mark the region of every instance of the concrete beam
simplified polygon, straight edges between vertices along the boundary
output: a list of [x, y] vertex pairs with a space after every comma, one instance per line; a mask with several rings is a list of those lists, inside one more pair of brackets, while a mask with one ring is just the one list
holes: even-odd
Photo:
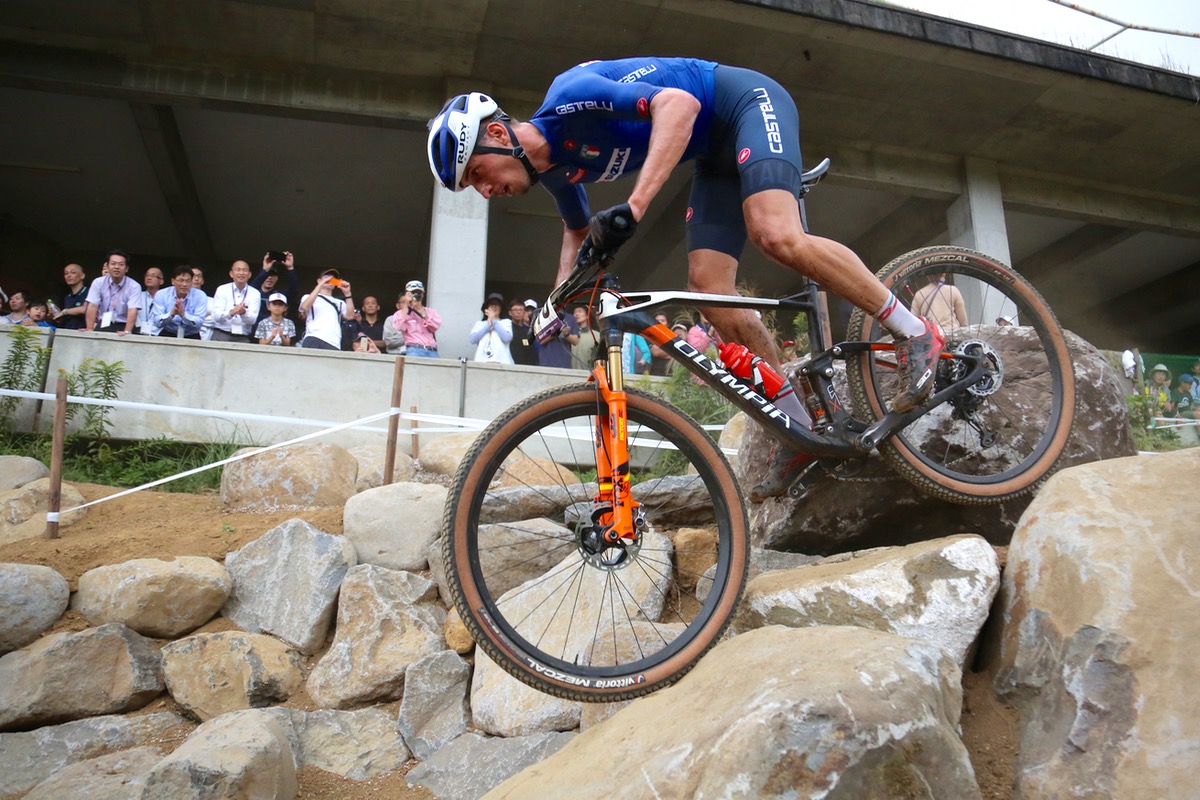
[[131, 103], [130, 107], [142, 138], [146, 152], [187, 257], [191, 263], [211, 267], [217, 266], [217, 256], [173, 111], [167, 106]]
[[197, 105], [215, 109], [270, 114], [292, 118], [417, 130], [424, 130], [427, 119], [441, 107], [443, 80], [422, 77], [400, 78], [327, 69], [315, 73], [308, 70], [269, 71], [240, 68], [172, 65], [126, 59], [122, 56], [7, 41], [0, 51], [0, 85], [32, 90], [113, 98], [152, 104]]

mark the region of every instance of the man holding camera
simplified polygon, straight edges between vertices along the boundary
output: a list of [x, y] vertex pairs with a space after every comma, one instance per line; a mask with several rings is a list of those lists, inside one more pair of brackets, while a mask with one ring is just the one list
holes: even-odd
[[436, 337], [436, 332], [443, 322], [437, 310], [424, 306], [425, 287], [422, 281], [411, 280], [406, 284], [404, 293], [397, 300], [397, 311], [387, 323], [403, 333], [407, 345], [406, 356], [413, 356], [438, 358]]

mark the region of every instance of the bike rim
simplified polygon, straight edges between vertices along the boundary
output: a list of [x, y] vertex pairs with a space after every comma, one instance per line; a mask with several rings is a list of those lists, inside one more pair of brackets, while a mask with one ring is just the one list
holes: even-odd
[[[1065, 348], [1056, 322], [1031, 288], [992, 269], [936, 262], [925, 266], [898, 269], [883, 281], [906, 307], [921, 311], [921, 291], [929, 285], [928, 277], [947, 272], [951, 284], [966, 296], [967, 324], [946, 326], [946, 351], [964, 350], [983, 357], [992, 366], [976, 394], [937, 407], [893, 437], [892, 444], [899, 454], [919, 469], [955, 480], [967, 488], [1009, 484], [1048, 470], [1059, 450], [1066, 397], [1063, 363]], [[878, 354], [868, 364], [866, 377], [873, 413], [883, 415], [886, 402], [898, 392], [894, 356]], [[873, 339], [884, 335], [876, 322], [872, 324], [870, 335]], [[938, 378], [939, 390], [955, 377], [951, 374]], [[997, 324], [998, 317], [1011, 317], [1015, 324], [1003, 326]], [[943, 359], [942, 372], [953, 372], [953, 362]], [[1046, 469], [1034, 469], [1045, 461]]]
[[[628, 548], [623, 562], [608, 566], [605, 553], [593, 553], [584, 545], [594, 488], [585, 465], [594, 470], [594, 429], [599, 415], [605, 412], [594, 390], [594, 402], [570, 404], [552, 414], [530, 419], [509, 434], [508, 441], [491, 456], [478, 478], [489, 491], [476, 493], [468, 509], [466, 549], [476, 556], [470, 559], [471, 579], [478, 592], [478, 613], [498, 641], [528, 668], [552, 679], [573, 676], [616, 681], [654, 669], [693, 648], [710, 645], [719, 605], [729, 606], [726, 587], [742, 575], [731, 568], [732, 530], [729, 505], [715, 473], [688, 438], [662, 419], [629, 404], [630, 479], [648, 520], [635, 548]], [[508, 519], [528, 512], [510, 508], [513, 495], [535, 495], [534, 507], [559, 508], [564, 496], [584, 503], [570, 507], [572, 524], [556, 526], [544, 518]], [[681, 492], [703, 500], [679, 503]], [[684, 528], [705, 533], [680, 534]], [[687, 478], [688, 465], [696, 472]]]

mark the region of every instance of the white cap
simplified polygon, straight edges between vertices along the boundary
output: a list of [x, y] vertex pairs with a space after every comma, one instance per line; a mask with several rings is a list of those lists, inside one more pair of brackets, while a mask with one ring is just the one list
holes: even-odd
[[531, 307], [536, 309], [540, 306], [534, 299], [530, 298], [524, 301], [524, 307]]
[[408, 292], [418, 291], [425, 292], [425, 286], [423, 282], [419, 280], [410, 280], [405, 286], [405, 291]]
[[276, 292], [277, 293], [271, 293], [268, 297], [268, 303], [274, 302], [278, 301], [287, 304], [287, 298], [284, 294]]

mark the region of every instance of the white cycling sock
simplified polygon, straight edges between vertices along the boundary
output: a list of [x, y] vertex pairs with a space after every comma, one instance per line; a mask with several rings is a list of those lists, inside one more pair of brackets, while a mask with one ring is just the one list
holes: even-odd
[[902, 304], [898, 300], [892, 293], [888, 292], [886, 301], [873, 315], [878, 322], [887, 330], [895, 336], [906, 338], [923, 334], [925, 330], [925, 325], [920, 318], [915, 315]]

